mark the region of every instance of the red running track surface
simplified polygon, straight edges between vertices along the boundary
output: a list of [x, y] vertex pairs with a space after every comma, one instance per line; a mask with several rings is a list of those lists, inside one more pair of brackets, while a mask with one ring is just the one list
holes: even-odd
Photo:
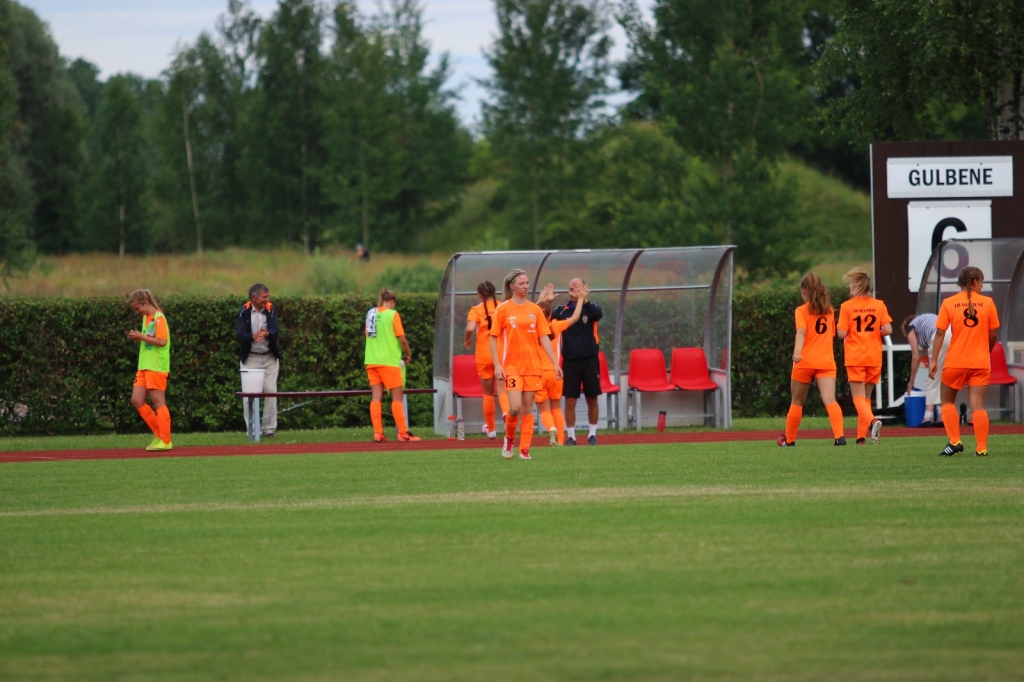
[[[169, 452], [147, 452], [142, 448], [92, 449], [45, 451], [0, 452], [0, 463], [81, 460], [265, 455], [336, 454], [344, 453], [410, 451], [433, 451], [459, 449], [500, 449], [501, 438], [491, 441], [477, 436], [464, 441], [433, 439], [413, 443], [389, 442], [382, 444], [364, 442], [290, 444], [279, 442], [255, 445], [178, 447]], [[654, 444], [775, 441], [782, 431], [767, 431], [727, 431], [656, 433], [600, 433], [599, 440], [600, 445], [631, 445]], [[945, 438], [944, 430], [937, 428], [916, 428], [895, 427], [882, 430], [884, 439], [896, 437], [926, 437]], [[1024, 425], [994, 425], [990, 430], [993, 435], [1024, 435]], [[815, 440], [832, 440], [832, 433], [828, 430], [808, 430], [800, 432], [798, 441]], [[974, 430], [970, 426], [961, 428], [962, 435], [972, 436]], [[539, 437], [533, 447], [547, 448], [546, 441]]]

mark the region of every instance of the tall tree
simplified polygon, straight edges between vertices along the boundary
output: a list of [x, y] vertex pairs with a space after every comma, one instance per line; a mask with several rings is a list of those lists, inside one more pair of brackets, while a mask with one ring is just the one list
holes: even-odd
[[566, 178], [581, 148], [580, 140], [600, 119], [609, 68], [608, 56], [611, 45], [607, 7], [601, 0], [495, 0], [499, 36], [484, 54], [495, 75], [482, 82], [492, 97], [483, 104], [483, 127], [497, 158], [505, 165], [509, 192], [528, 208], [532, 247], [540, 248], [546, 223], [553, 209], [564, 197]]
[[149, 169], [143, 119], [143, 111], [133, 87], [133, 78], [123, 75], [116, 75], [107, 82], [97, 116], [95, 135], [96, 150], [90, 161], [90, 182], [85, 194], [90, 198], [86, 232], [89, 249], [107, 250], [115, 246], [119, 255], [123, 257], [130, 245], [139, 250], [144, 247], [146, 228], [144, 197]]
[[710, 224], [718, 240], [737, 245], [739, 262], [749, 278], [785, 274], [799, 267], [800, 238], [792, 214], [793, 189], [779, 179], [775, 160], [802, 136], [801, 123], [811, 104], [800, 62], [803, 58], [803, 19], [799, 0], [656, 0], [653, 26], [646, 23], [637, 5], [630, 0], [621, 18], [632, 45], [631, 58], [621, 73], [626, 87], [639, 92], [631, 112], [659, 120], [684, 149], [712, 165], [718, 176], [705, 187], [702, 222]]
[[858, 86], [831, 101], [829, 111], [833, 124], [856, 133], [861, 140], [946, 138], [965, 131], [961, 122], [976, 107], [982, 109], [989, 139], [1024, 139], [1024, 1], [1014, 0], [837, 0], [838, 32], [828, 44], [818, 72], [819, 89], [856, 79]]
[[[29, 232], [34, 200], [29, 175], [23, 159], [18, 153], [18, 147], [23, 141], [23, 130], [17, 119], [18, 105], [18, 94], [16, 82], [8, 67], [8, 51], [5, 43], [0, 42], [0, 189], [0, 265], [0, 276], [6, 285], [7, 278], [16, 271], [23, 269], [30, 263], [33, 247]], [[3, 33], [6, 17], [0, 8], [0, 33]]]
[[84, 108], [77, 91], [68, 75], [56, 45], [35, 13], [15, 2], [0, 0], [0, 43], [6, 47], [8, 69], [17, 87], [17, 116], [24, 138], [21, 153], [32, 184], [35, 200], [31, 222], [33, 239], [43, 251], [61, 253], [73, 248], [77, 242], [75, 197], [83, 160], [81, 151], [85, 130]]

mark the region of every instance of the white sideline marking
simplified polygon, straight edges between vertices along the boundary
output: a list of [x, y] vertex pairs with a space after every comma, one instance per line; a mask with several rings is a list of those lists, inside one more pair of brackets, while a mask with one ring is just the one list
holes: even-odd
[[1005, 495], [1021, 495], [1024, 491], [1024, 484], [991, 486], [987, 484], [951, 480], [934, 482], [894, 483], [824, 487], [707, 486], [667, 486], [463, 492], [424, 494], [369, 496], [359, 495], [342, 498], [326, 498], [298, 501], [271, 501], [246, 503], [222, 502], [140, 505], [117, 507], [90, 507], [0, 511], [0, 517], [22, 517], [183, 513], [281, 510], [334, 509], [358, 507], [388, 507], [408, 505], [521, 503], [550, 504], [569, 504], [738, 496], [800, 498], [856, 497], [879, 496], [918, 497], [937, 493]]

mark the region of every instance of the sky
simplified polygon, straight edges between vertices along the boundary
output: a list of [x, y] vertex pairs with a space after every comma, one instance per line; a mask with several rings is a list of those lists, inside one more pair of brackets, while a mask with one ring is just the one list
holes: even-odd
[[[193, 41], [203, 30], [214, 32], [216, 18], [226, 9], [227, 0], [17, 0], [22, 4], [34, 10], [49, 27], [62, 55], [72, 60], [81, 57], [97, 65], [103, 78], [125, 71], [152, 78], [158, 77], [169, 64], [176, 45]], [[425, 19], [425, 35], [435, 53], [449, 52], [453, 69], [450, 85], [460, 90], [459, 115], [470, 126], [479, 120], [480, 101], [486, 94], [475, 80], [490, 75], [481, 51], [494, 39], [495, 27], [492, 0], [422, 0]], [[625, 56], [625, 37], [617, 25], [612, 33], [615, 44], [613, 57], [618, 60]], [[262, 17], [269, 17], [277, 3], [273, 0], [251, 0], [250, 4]], [[377, 0], [357, 0], [361, 10], [370, 15], [377, 6]], [[655, 0], [640, 0], [640, 6], [647, 12]]]

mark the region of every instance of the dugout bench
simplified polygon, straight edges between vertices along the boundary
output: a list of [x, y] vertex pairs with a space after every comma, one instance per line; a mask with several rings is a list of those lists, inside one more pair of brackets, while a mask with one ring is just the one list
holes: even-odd
[[[299, 391], [255, 393], [243, 392], [235, 392], [236, 397], [240, 397], [248, 403], [250, 417], [246, 425], [247, 436], [250, 441], [260, 443], [260, 423], [261, 419], [260, 398], [283, 398], [308, 399], [286, 409], [292, 409], [306, 404], [316, 398], [352, 397], [371, 396], [373, 392], [369, 389], [359, 389], [357, 390], [325, 391]], [[412, 389], [403, 389], [403, 395], [430, 394], [437, 393], [436, 389], [430, 388], [414, 388]]]

